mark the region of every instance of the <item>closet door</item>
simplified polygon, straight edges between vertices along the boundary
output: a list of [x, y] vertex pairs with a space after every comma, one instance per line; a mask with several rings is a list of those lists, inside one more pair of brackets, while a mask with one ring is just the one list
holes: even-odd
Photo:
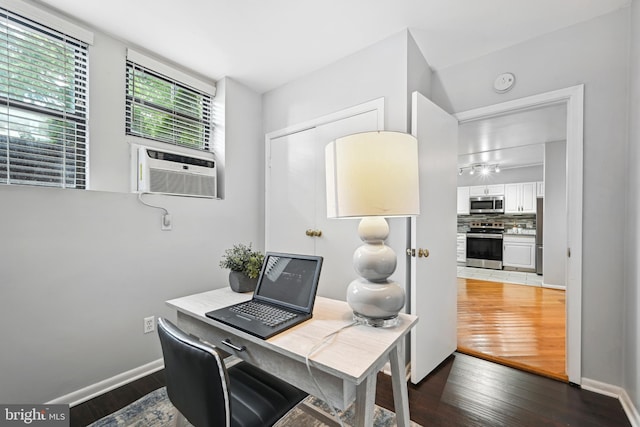
[[326, 204], [325, 159], [325, 147], [331, 141], [339, 137], [366, 131], [377, 130], [378, 117], [377, 110], [365, 113], [322, 125], [317, 128], [318, 143], [321, 151], [320, 164], [316, 171], [316, 179], [320, 193], [317, 199], [316, 220], [317, 228], [323, 231], [322, 237], [316, 240], [316, 254], [324, 257], [319, 292], [322, 296], [344, 300], [348, 284], [358, 276], [353, 267], [353, 255], [355, 251], [362, 243], [358, 235], [357, 229], [360, 221], [359, 219], [327, 219]]
[[361, 113], [324, 123], [310, 129], [270, 140], [267, 177], [265, 245], [267, 251], [290, 252], [321, 255], [324, 259], [317, 295], [344, 300], [347, 286], [357, 276], [352, 265], [353, 252], [362, 243], [357, 235], [358, 219], [328, 219], [326, 210], [325, 159], [325, 147], [333, 139], [354, 133], [379, 129], [382, 121], [378, 109]]
[[318, 143], [316, 128], [303, 131], [270, 140], [270, 158], [268, 162], [268, 191], [265, 202], [265, 216], [267, 220], [265, 233], [265, 246], [267, 251], [307, 254], [315, 254], [315, 240], [313, 236], [307, 235], [307, 230], [315, 230], [317, 180], [315, 176], [318, 160]]

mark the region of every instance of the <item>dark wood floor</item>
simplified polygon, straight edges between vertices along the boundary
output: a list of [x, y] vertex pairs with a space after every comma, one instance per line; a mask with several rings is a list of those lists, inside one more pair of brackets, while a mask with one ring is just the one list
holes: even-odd
[[[417, 386], [409, 385], [409, 395], [411, 419], [424, 426], [503, 427], [577, 426], [582, 427], [631, 427], [630, 423], [617, 399], [584, 390], [566, 383], [515, 369], [459, 353], [453, 354]], [[393, 409], [390, 377], [379, 374], [376, 403], [389, 409]]]
[[141, 397], [165, 385], [164, 371], [162, 370], [132, 382], [128, 384], [76, 406], [70, 408], [70, 427], [84, 427], [132, 403]]
[[[565, 383], [514, 369], [459, 353], [451, 356], [418, 385], [409, 385], [410, 414], [412, 420], [426, 427], [452, 426], [471, 427], [538, 427], [542, 426], [617, 427], [631, 427], [619, 401], [614, 398], [583, 390]], [[136, 400], [140, 397], [164, 385], [164, 377], [161, 371], [72, 408], [71, 409], [71, 427], [84, 426]], [[387, 375], [379, 374], [376, 398], [377, 405], [393, 410], [393, 402], [391, 380]]]

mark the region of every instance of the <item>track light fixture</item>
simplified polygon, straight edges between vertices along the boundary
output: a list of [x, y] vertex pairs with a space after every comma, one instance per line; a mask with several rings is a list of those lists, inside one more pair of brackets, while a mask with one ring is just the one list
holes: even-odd
[[469, 175], [475, 175], [476, 173], [482, 175], [488, 175], [492, 173], [500, 173], [500, 168], [498, 164], [474, 164], [467, 166], [459, 167], [458, 174], [463, 175], [465, 171], [468, 171]]

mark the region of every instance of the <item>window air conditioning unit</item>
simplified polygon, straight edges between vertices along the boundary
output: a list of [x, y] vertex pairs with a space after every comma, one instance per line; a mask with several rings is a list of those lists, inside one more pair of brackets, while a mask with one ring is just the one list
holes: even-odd
[[137, 166], [136, 170], [137, 178], [137, 192], [152, 193], [213, 198], [217, 198], [217, 174], [215, 161], [209, 158], [203, 157], [190, 156], [174, 152], [170, 152], [153, 148], [132, 145], [133, 159], [137, 159]]

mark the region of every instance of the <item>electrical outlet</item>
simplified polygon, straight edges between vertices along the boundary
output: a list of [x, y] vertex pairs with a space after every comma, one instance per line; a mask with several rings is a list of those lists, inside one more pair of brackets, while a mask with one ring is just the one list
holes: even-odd
[[144, 318], [144, 332], [145, 334], [153, 332], [155, 329], [155, 320], [154, 316], [152, 316]]
[[167, 213], [163, 215], [162, 220], [161, 229], [164, 231], [168, 231], [172, 230], [172, 220], [171, 215]]

